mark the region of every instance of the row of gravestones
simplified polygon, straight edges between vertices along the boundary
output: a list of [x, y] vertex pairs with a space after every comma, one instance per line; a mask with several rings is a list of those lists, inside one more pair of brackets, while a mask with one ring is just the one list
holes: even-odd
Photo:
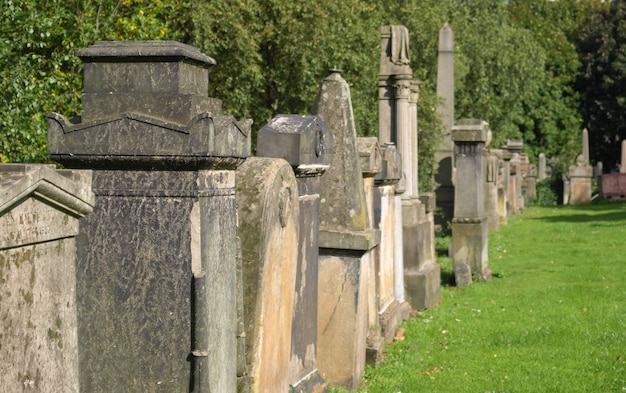
[[[209, 68], [216, 62], [193, 47], [174, 42], [102, 42], [77, 53], [84, 63], [83, 117], [69, 120], [56, 113], [48, 113], [50, 157], [70, 169], [56, 170], [54, 166], [9, 164], [0, 167], [0, 262], [2, 285], [0, 295], [2, 383], [13, 391], [65, 392], [158, 391], [229, 392], [326, 391], [326, 381], [351, 387], [359, 385], [366, 361], [377, 363], [385, 343], [393, 339], [398, 321], [408, 318], [410, 305], [419, 310], [435, 306], [439, 299], [439, 267], [435, 264], [433, 205], [430, 195], [417, 196], [417, 151], [416, 84], [405, 61], [409, 33], [404, 28], [387, 26], [381, 30], [383, 61], [381, 65], [381, 111], [387, 118], [386, 139], [357, 138], [348, 85], [335, 69], [321, 84], [312, 116], [284, 115], [275, 118], [258, 132], [257, 157], [250, 157], [251, 122], [221, 115], [221, 101], [207, 96]], [[395, 147], [405, 144], [404, 167]]]

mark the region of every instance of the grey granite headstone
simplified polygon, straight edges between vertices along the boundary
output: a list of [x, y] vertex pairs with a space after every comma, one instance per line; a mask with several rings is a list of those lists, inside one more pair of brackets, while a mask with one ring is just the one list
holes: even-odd
[[322, 393], [327, 391], [327, 386], [319, 372], [317, 363], [318, 269], [319, 246], [318, 242], [319, 226], [321, 177], [328, 168], [332, 158], [333, 140], [323, 121], [317, 116], [279, 115], [259, 130], [257, 144], [257, 155], [265, 157], [277, 157], [286, 159], [293, 168], [298, 186], [300, 215], [299, 224], [298, 256], [295, 286], [295, 301], [291, 337], [290, 383], [294, 393]]
[[235, 392], [237, 388], [238, 303], [237, 280], [240, 247], [237, 228], [235, 169], [250, 153], [250, 121], [239, 122], [220, 113], [219, 100], [207, 98], [208, 70], [215, 62], [192, 47], [172, 41], [103, 42], [78, 52], [85, 65], [85, 98], [82, 119], [70, 121], [55, 113], [48, 114], [49, 150], [51, 157], [68, 167], [93, 169], [93, 188], [96, 195], [96, 207], [91, 215], [81, 221], [78, 242], [77, 274], [80, 386], [84, 392], [140, 392], [153, 391], [176, 392]]
[[0, 354], [0, 390], [8, 392], [79, 393], [79, 376], [76, 296], [75, 237], [78, 233], [79, 219], [92, 211], [94, 199], [91, 189], [91, 171], [54, 170], [54, 165], [1, 164], [0, 169], [0, 283], [0, 332], [1, 337]]
[[322, 177], [321, 202], [320, 207], [318, 321], [318, 367], [322, 374], [329, 382], [352, 388], [359, 385], [365, 368], [366, 338], [368, 331], [368, 294], [367, 287], [371, 254], [380, 241], [380, 232], [369, 228], [369, 221], [356, 141], [356, 134], [349, 87], [338, 71], [333, 70], [330, 75], [321, 82], [313, 111], [322, 118], [334, 139], [333, 157], [330, 167]]
[[457, 165], [457, 183], [455, 189], [455, 211], [452, 223], [452, 254], [457, 286], [468, 285], [467, 275], [468, 271], [479, 280], [487, 280], [492, 276], [488, 266], [488, 237], [487, 218], [484, 211], [484, 186], [483, 157], [482, 150], [488, 135], [488, 124], [481, 120], [468, 119], [460, 121], [452, 130], [452, 139], [455, 143], [455, 153]]

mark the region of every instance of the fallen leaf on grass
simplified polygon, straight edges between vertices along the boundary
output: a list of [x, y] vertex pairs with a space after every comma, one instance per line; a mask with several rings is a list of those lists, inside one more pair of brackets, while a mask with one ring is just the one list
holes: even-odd
[[416, 373], [418, 375], [425, 375], [429, 376], [432, 374], [440, 372], [444, 370], [440, 367], [433, 367], [435, 368], [424, 370], [417, 370]]
[[402, 341], [406, 338], [404, 337], [405, 329], [403, 328], [399, 328], [394, 338], [395, 341]]

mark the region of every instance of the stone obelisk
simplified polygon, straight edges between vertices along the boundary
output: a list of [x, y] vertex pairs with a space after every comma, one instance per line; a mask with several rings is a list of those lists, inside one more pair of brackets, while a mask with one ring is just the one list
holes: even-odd
[[453, 143], [451, 139], [451, 129], [454, 124], [454, 43], [453, 32], [447, 22], [439, 32], [439, 48], [437, 78], [437, 95], [440, 101], [437, 111], [442, 121], [444, 128], [444, 138], [435, 156], [436, 161], [435, 176], [437, 205], [441, 210], [443, 216], [439, 218], [438, 224], [444, 224], [452, 220], [454, 212], [454, 189], [453, 178], [454, 164]]

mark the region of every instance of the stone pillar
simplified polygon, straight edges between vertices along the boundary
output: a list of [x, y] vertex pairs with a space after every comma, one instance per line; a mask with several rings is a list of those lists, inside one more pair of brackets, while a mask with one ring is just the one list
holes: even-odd
[[296, 180], [291, 166], [284, 159], [252, 157], [247, 159], [236, 171], [238, 215], [242, 248], [245, 329], [247, 362], [251, 392], [287, 392], [292, 381], [290, 373], [285, 371], [290, 369], [292, 341], [292, 324], [294, 313], [297, 262], [299, 246], [299, 206]]
[[509, 216], [513, 215], [513, 211], [510, 200], [509, 196], [511, 193], [510, 189], [512, 185], [511, 176], [511, 161], [513, 154], [505, 149], [501, 149], [502, 154], [503, 164], [502, 168], [503, 180], [502, 197], [498, 198], [503, 202], [500, 206], [500, 225], [506, 225], [508, 221]]
[[411, 129], [410, 133], [411, 139], [412, 162], [410, 171], [413, 177], [412, 182], [411, 195], [419, 195], [419, 169], [418, 156], [419, 152], [418, 139], [418, 114], [417, 105], [419, 97], [419, 89], [420, 81], [413, 79], [410, 84], [409, 111], [409, 116], [411, 123]]
[[395, 230], [396, 205], [395, 200], [395, 187], [401, 176], [401, 167], [400, 158], [393, 143], [387, 143], [381, 147], [382, 159], [382, 169], [375, 177], [374, 220], [375, 228], [380, 230], [381, 234], [378, 261], [375, 270], [371, 272], [376, 278], [378, 312], [381, 332], [386, 342], [391, 342], [394, 338], [397, 325], [404, 318], [401, 306], [405, 300], [398, 297], [395, 291], [395, 281], [399, 280], [403, 288], [404, 283], [403, 270], [397, 271], [395, 264], [396, 259]]
[[436, 163], [435, 174], [437, 206], [441, 209], [442, 215], [440, 225], [446, 225], [454, 216], [454, 198], [455, 194], [453, 181], [454, 177], [454, 144], [451, 139], [450, 132], [454, 124], [455, 103], [454, 98], [454, 38], [453, 31], [446, 22], [439, 32], [439, 46], [437, 76], [437, 96], [442, 104], [436, 110], [441, 117], [444, 128], [444, 139], [439, 149], [435, 154]]
[[520, 154], [523, 148], [523, 142], [521, 141], [507, 140], [507, 143], [504, 148], [507, 149], [512, 156], [510, 160], [510, 173], [509, 184], [510, 182], [508, 197], [510, 210], [509, 215], [518, 215], [523, 207], [522, 186], [522, 161]]
[[621, 154], [620, 169], [620, 173], [626, 173], [626, 139], [623, 139], [621, 145]]
[[530, 163], [528, 173], [526, 177], [526, 198], [528, 202], [532, 202], [536, 200], [537, 196], [536, 190], [536, 186], [537, 170], [536, 165]]
[[327, 391], [327, 387], [318, 369], [317, 316], [318, 318], [318, 259], [319, 253], [318, 244], [321, 178], [331, 161], [333, 141], [332, 136], [321, 119], [317, 116], [279, 115], [261, 129], [258, 134], [257, 149], [257, 156], [284, 158], [292, 166], [298, 186], [300, 218], [299, 225], [298, 255], [295, 288], [295, 301], [291, 335], [290, 383], [296, 393], [314, 392], [319, 393]]
[[542, 181], [548, 177], [546, 171], [546, 157], [544, 153], [540, 153], [538, 158], [539, 162], [538, 175], [538, 181]]
[[356, 134], [349, 87], [338, 71], [334, 70], [321, 83], [313, 111], [323, 119], [333, 137], [335, 147], [331, 164], [322, 178], [319, 243], [320, 249], [319, 261], [318, 324], [318, 366], [321, 373], [329, 382], [351, 388], [359, 385], [364, 371], [368, 325], [368, 292], [367, 287], [371, 254], [380, 241], [380, 232], [369, 228], [369, 221], [356, 141]]
[[93, 185], [96, 201], [94, 212], [81, 221], [78, 245], [77, 269], [80, 387], [85, 392], [139, 392], [152, 391], [235, 392], [237, 388], [237, 355], [238, 315], [237, 275], [240, 258], [235, 193], [235, 169], [250, 153], [250, 121], [237, 122], [231, 116], [221, 116], [220, 101], [207, 97], [208, 69], [216, 62], [193, 47], [171, 41], [100, 42], [77, 53], [85, 67], [82, 123], [71, 122], [56, 113], [48, 114], [49, 150], [52, 157], [67, 167], [93, 169]]
[[520, 209], [525, 208], [525, 196], [527, 192], [527, 188], [526, 179], [528, 173], [529, 161], [527, 153], [520, 153], [520, 172], [519, 177], [520, 191], [518, 195]]
[[485, 164], [485, 199], [485, 213], [487, 217], [489, 230], [496, 231], [499, 229], [500, 217], [498, 210], [498, 185], [499, 181], [498, 177], [499, 173], [499, 160], [496, 154], [492, 150], [484, 149], [483, 152], [483, 161]]
[[569, 166], [569, 180], [570, 182], [569, 187], [569, 204], [582, 204], [591, 202], [591, 197], [592, 193], [591, 186], [591, 180], [593, 176], [593, 168], [585, 160], [584, 156], [582, 154], [577, 157], [576, 165]]
[[590, 160], [589, 141], [589, 135], [588, 131], [585, 127], [582, 132], [582, 154], [584, 159], [587, 164], [590, 164]]
[[473, 275], [480, 281], [490, 279], [491, 273], [488, 267], [488, 236], [487, 219], [484, 212], [484, 182], [483, 175], [482, 150], [488, 136], [488, 124], [481, 120], [465, 119], [452, 129], [452, 139], [455, 143], [455, 157], [457, 165], [457, 183], [455, 189], [455, 214], [452, 224], [452, 249], [455, 277], [457, 286], [471, 285]]
[[2, 284], [0, 288], [0, 328], [2, 336], [0, 350], [0, 382], [4, 392], [24, 392], [29, 391], [47, 393], [64, 392], [79, 393], [79, 379], [76, 296], [76, 270], [75, 266], [76, 246], [75, 238], [78, 233], [79, 219], [92, 211], [95, 200], [91, 191], [91, 171], [55, 170], [54, 165], [1, 164], [0, 169], [0, 265], [2, 269]]
[[[384, 348], [385, 338], [381, 331], [383, 321], [380, 320], [380, 311], [378, 300], [380, 295], [377, 276], [380, 272], [379, 268], [381, 255], [379, 246], [371, 256], [370, 260], [368, 286], [368, 320], [369, 326], [367, 342], [366, 359], [366, 363], [373, 366], [377, 365], [382, 359], [384, 352]], [[357, 140], [357, 148], [359, 153], [361, 169], [363, 177], [365, 198], [368, 212], [369, 222], [369, 228], [380, 230], [375, 213], [375, 209], [379, 206], [380, 202], [377, 198], [377, 194], [374, 185], [374, 178], [382, 171], [382, 153], [376, 137], [359, 137]]]

